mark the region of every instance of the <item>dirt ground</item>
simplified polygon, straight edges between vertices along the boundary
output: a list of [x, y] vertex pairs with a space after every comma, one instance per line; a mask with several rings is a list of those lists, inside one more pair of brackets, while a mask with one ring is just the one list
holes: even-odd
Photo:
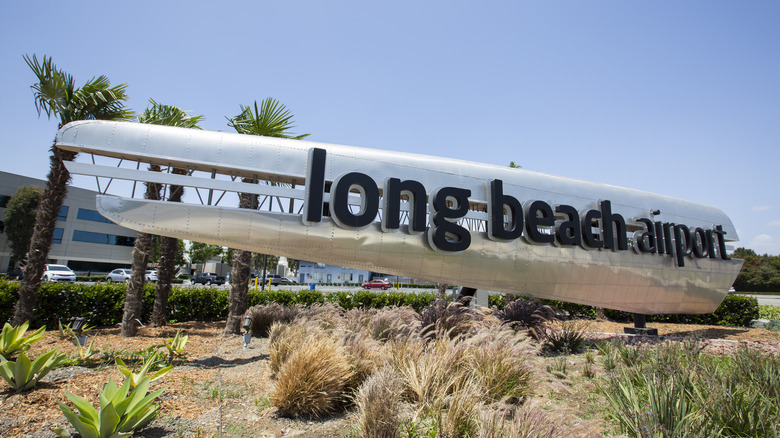
[[[247, 349], [243, 349], [241, 336], [222, 337], [221, 332], [224, 322], [187, 322], [160, 328], [141, 328], [138, 337], [120, 338], [118, 328], [101, 328], [90, 332], [95, 338], [94, 346], [108, 357], [123, 356], [163, 344], [164, 339], [173, 337], [179, 328], [189, 336], [186, 359], [152, 387], [166, 386], [159, 400], [160, 412], [159, 417], [135, 435], [143, 437], [200, 437], [221, 436], [240, 437], [246, 436], [267, 437], [344, 437], [349, 435], [356, 418], [354, 409], [328, 418], [315, 421], [285, 418], [272, 407], [268, 396], [274, 386], [270, 375], [267, 339], [252, 339]], [[17, 395], [4, 381], [0, 381], [0, 437], [54, 437], [50, 429], [69, 426], [57, 406], [57, 400], [65, 401], [64, 392], [69, 391], [96, 402], [99, 389], [111, 378], [120, 383], [124, 379], [111, 362], [89, 368], [74, 366], [64, 367], [53, 371], [32, 390]], [[650, 323], [662, 336], [677, 337], [694, 336], [709, 340], [709, 348], [725, 352], [746, 342], [780, 355], [780, 333], [758, 328], [754, 329]], [[60, 339], [57, 331], [47, 332], [45, 339], [35, 344], [28, 355], [34, 356], [53, 348], [76, 356], [76, 347], [67, 339]], [[583, 321], [593, 339], [619, 336], [627, 324], [604, 321]]]

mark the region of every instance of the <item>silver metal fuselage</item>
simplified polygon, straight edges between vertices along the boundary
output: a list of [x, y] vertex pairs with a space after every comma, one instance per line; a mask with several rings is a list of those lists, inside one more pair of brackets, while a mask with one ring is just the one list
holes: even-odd
[[[489, 237], [490, 181], [503, 181], [503, 192], [522, 202], [543, 201], [549, 206], [568, 205], [579, 211], [598, 210], [602, 200], [610, 200], [612, 212], [625, 218], [629, 242], [644, 228], [637, 218], [711, 231], [719, 225], [725, 240], [737, 240], [736, 231], [727, 215], [713, 207], [636, 190], [510, 168], [422, 155], [284, 139], [119, 122], [86, 121], [70, 123], [58, 132], [55, 147], [214, 175], [230, 175], [235, 180], [201, 177], [80, 163], [67, 163], [72, 173], [274, 197], [290, 201], [285, 211], [263, 211], [211, 205], [176, 203], [111, 196], [97, 197], [98, 210], [112, 221], [136, 231], [212, 243], [240, 249], [451, 284], [585, 304], [643, 314], [712, 312], [721, 302], [740, 270], [742, 260], [728, 259], [710, 245], [713, 256], [686, 256], [682, 265], [672, 252], [658, 253], [536, 242], [525, 231], [521, 237], [505, 241]], [[383, 227], [384, 204], [367, 226], [350, 227], [328, 215], [327, 206], [333, 203], [332, 192], [340, 176], [353, 173], [367, 174], [383, 194], [387, 178], [421, 182], [428, 194], [446, 186], [470, 191], [468, 213], [450, 221], [469, 231], [470, 244], [464, 251], [442, 251], [432, 247], [428, 232], [409, 232], [411, 202], [401, 202], [402, 225], [396, 230]], [[307, 207], [327, 210], [319, 222], [306, 222], [303, 217], [309, 198], [307, 172], [311, 170], [310, 150], [325, 150], [323, 203]], [[367, 192], [349, 186], [349, 211], [356, 216], [366, 211]], [[270, 181], [274, 185], [242, 183], [241, 178]], [[540, 234], [555, 234], [555, 226], [540, 227]], [[555, 223], [567, 220], [556, 213]], [[428, 222], [435, 211], [428, 210]]]

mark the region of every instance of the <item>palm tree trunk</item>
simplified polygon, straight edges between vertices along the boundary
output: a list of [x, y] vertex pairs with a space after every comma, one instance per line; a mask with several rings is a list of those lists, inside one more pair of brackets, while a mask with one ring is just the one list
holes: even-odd
[[50, 170], [47, 183], [41, 198], [40, 206], [36, 216], [36, 221], [28, 253], [28, 262], [24, 270], [24, 277], [20, 283], [19, 298], [14, 309], [13, 324], [18, 325], [33, 318], [33, 311], [36, 304], [37, 295], [51, 246], [53, 234], [60, 209], [67, 194], [67, 186], [70, 179], [69, 171], [64, 167], [64, 161], [71, 161], [76, 157], [76, 153], [58, 149], [53, 146], [51, 150], [50, 163]]
[[448, 287], [449, 286], [445, 283], [437, 283], [438, 297], [438, 299], [444, 299], [446, 296], [446, 291]]
[[[230, 297], [229, 306], [229, 312], [224, 330], [224, 334], [240, 334], [241, 326], [241, 320], [247, 308], [248, 294], [248, 283], [250, 275], [251, 263], [251, 251], [234, 250], [232, 261]], [[240, 196], [239, 208], [257, 209], [258, 205], [258, 196], [253, 194], [241, 193]], [[252, 179], [243, 179], [242, 182], [253, 183], [257, 183]]]
[[247, 309], [248, 293], [248, 285], [250, 274], [252, 252], [248, 251], [240, 250], [234, 250], [232, 260], [231, 283], [229, 307], [229, 311], [224, 332], [226, 334], [240, 334], [242, 318]]
[[153, 326], [160, 327], [166, 325], [167, 321], [167, 303], [176, 269], [175, 264], [176, 253], [178, 244], [178, 239], [170, 237], [162, 237], [160, 248], [160, 258], [158, 272], [158, 278], [151, 321]]
[[148, 263], [152, 235], [145, 233], [139, 233], [136, 239], [135, 245], [132, 254], [132, 263], [133, 267], [130, 280], [127, 286], [127, 290], [124, 307], [121, 332], [121, 336], [126, 337], [131, 337], [137, 334], [138, 326], [143, 306], [143, 288], [145, 277], [145, 270]]
[[[167, 322], [167, 304], [176, 270], [175, 262], [178, 243], [178, 238], [162, 237], [160, 248], [160, 259], [158, 273], [158, 280], [156, 288], [152, 318], [152, 325], [159, 327], [164, 326]], [[183, 195], [183, 187], [174, 185], [170, 187], [170, 193], [168, 197], [168, 202], [180, 202]], [[179, 175], [187, 175], [186, 169], [174, 168], [171, 173]]]
[[[132, 254], [132, 266], [131, 277], [127, 287], [127, 291], [124, 306], [121, 332], [121, 336], [126, 337], [131, 337], [136, 335], [143, 307], [143, 290], [145, 279], [145, 274], [150, 256], [150, 252], [152, 235], [145, 233], [138, 233]], [[159, 184], [151, 183], [147, 183], [146, 188], [145, 199], [159, 200], [161, 188]], [[160, 172], [160, 165], [150, 165], [150, 171]]]

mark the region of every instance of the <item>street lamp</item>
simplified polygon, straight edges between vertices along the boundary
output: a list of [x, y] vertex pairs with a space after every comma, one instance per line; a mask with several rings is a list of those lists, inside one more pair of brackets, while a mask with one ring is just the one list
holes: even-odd
[[77, 341], [83, 347], [86, 343], [86, 336], [82, 335], [83, 329], [86, 323], [86, 318], [82, 317], [75, 317], [71, 318], [70, 327], [71, 331], [75, 334], [74, 345]]
[[242, 325], [245, 331], [244, 335], [243, 336], [243, 348], [246, 349], [251, 339], [251, 335], [250, 331], [252, 318], [250, 317], [252, 316], [244, 316]]

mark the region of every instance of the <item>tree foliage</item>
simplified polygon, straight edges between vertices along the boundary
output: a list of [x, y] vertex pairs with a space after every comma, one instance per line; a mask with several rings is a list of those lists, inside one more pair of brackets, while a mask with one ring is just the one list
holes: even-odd
[[730, 257], [743, 259], [744, 263], [734, 285], [736, 291], [753, 292], [780, 292], [780, 256], [771, 256], [767, 254], [761, 255], [756, 254], [753, 250], [745, 248], [737, 248]]
[[25, 55], [24, 59], [39, 81], [31, 87], [35, 96], [35, 105], [39, 115], [44, 112], [48, 118], [58, 117], [60, 128], [71, 121], [82, 120], [130, 120], [134, 113], [125, 107], [127, 85], [123, 83], [112, 87], [108, 78], [104, 75], [94, 77], [88, 81], [80, 88], [76, 88], [73, 76], [55, 66], [50, 57], [44, 56], [42, 62], [38, 61], [36, 54], [31, 57]]
[[138, 115], [138, 122], [141, 123], [197, 129], [201, 129], [198, 125], [205, 117], [202, 115], [190, 115], [176, 106], [161, 104], [152, 99], [149, 99], [149, 106], [142, 113]]
[[293, 114], [282, 104], [273, 98], [269, 97], [262, 101], [260, 105], [255, 101], [253, 106], [240, 106], [241, 110], [240, 114], [228, 119], [228, 126], [232, 127], [239, 133], [243, 134], [295, 139], [302, 139], [311, 134], [296, 135], [289, 131], [295, 127], [292, 120]]
[[35, 219], [42, 194], [42, 188], [35, 186], [24, 186], [19, 188], [7, 203], [3, 220], [4, 226], [4, 232], [6, 233], [11, 251], [11, 258], [13, 262], [18, 262], [24, 260], [30, 245], [30, 241], [32, 236], [35, 223]]
[[202, 264], [214, 257], [220, 256], [224, 250], [223, 247], [216, 245], [212, 245], [200, 242], [192, 241], [188, 249], [188, 253], [192, 264]]

